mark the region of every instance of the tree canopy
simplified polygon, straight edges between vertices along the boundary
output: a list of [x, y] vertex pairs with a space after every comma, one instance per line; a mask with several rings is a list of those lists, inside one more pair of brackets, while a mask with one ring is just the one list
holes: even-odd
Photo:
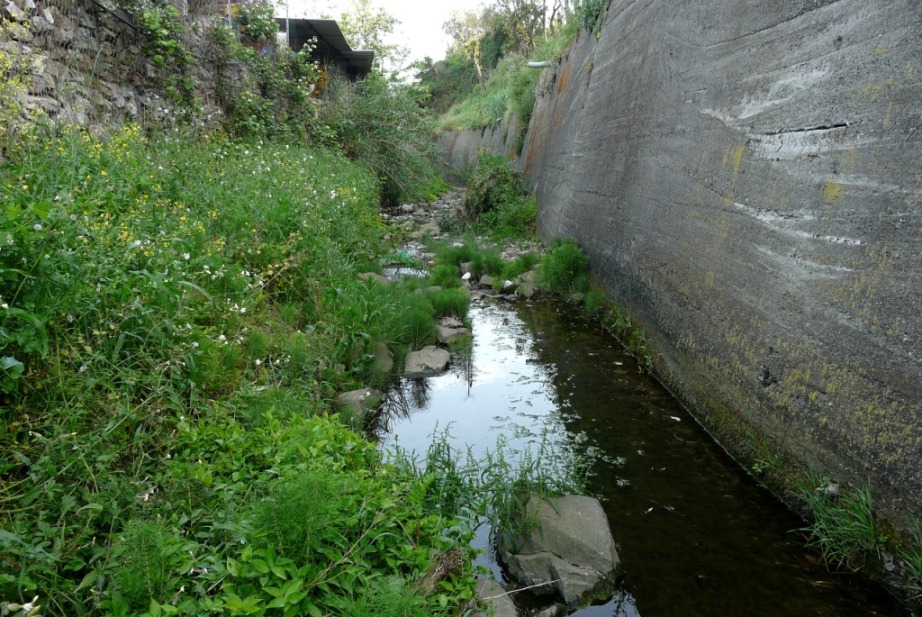
[[373, 0], [351, 0], [350, 6], [342, 14], [339, 20], [340, 26], [352, 48], [356, 50], [371, 50], [375, 52], [375, 67], [383, 73], [400, 71], [410, 51], [406, 46], [384, 42], [388, 35], [393, 33], [399, 22], [394, 16], [382, 8], [374, 4]]

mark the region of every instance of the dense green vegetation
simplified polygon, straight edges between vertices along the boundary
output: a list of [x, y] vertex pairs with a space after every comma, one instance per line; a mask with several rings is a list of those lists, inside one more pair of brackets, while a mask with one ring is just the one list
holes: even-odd
[[[39, 134], [2, 171], [3, 226], [0, 253], [0, 341], [2, 348], [0, 443], [3, 491], [0, 495], [0, 598], [22, 603], [38, 595], [49, 614], [215, 614], [262, 614], [277, 606], [285, 615], [330, 612], [361, 598], [415, 597], [412, 586], [458, 538], [447, 533], [461, 524], [449, 514], [435, 515], [426, 506], [429, 482], [423, 474], [384, 463], [372, 445], [324, 416], [334, 393], [374, 379], [368, 348], [381, 341], [396, 351], [431, 340], [436, 310], [425, 296], [356, 280], [357, 266], [383, 253], [377, 181], [368, 170], [329, 150], [177, 134], [146, 140], [137, 127], [126, 127], [99, 141], [76, 127]], [[442, 598], [448, 608], [470, 594], [470, 584]], [[418, 596], [419, 614], [431, 614], [430, 600]], [[373, 575], [379, 571], [401, 576], [402, 584]], [[457, 303], [439, 301], [445, 312], [458, 312]]]
[[[219, 71], [244, 64], [247, 82], [221, 81], [224, 132], [193, 132], [197, 103], [179, 14], [166, 3], [118, 0], [137, 17], [166, 99], [180, 111], [166, 126], [117, 126], [97, 137], [77, 127], [21, 124], [0, 139], [5, 162], [0, 171], [0, 613], [65, 615], [450, 615], [463, 613], [473, 595], [468, 541], [483, 516], [500, 525], [526, 494], [580, 491], [586, 462], [542, 450], [534, 459], [499, 449], [482, 461], [463, 460], [443, 440], [436, 440], [422, 461], [407, 453], [383, 454], [339, 420], [331, 403], [336, 392], [387, 381], [373, 359], [383, 345], [400, 360], [408, 349], [434, 342], [433, 323], [443, 314], [466, 319], [468, 304], [458, 276], [461, 262], [506, 281], [534, 271], [538, 286], [578, 305], [612, 331], [649, 367], [652, 358], [644, 332], [590, 283], [588, 261], [573, 241], [558, 241], [542, 257], [528, 252], [510, 263], [473, 241], [437, 247], [438, 262], [428, 279], [392, 285], [357, 278], [395, 253], [377, 213], [381, 204], [429, 197], [442, 188], [432, 167], [431, 119], [425, 116], [418, 88], [399, 85], [378, 72], [356, 85], [330, 77], [322, 99], [310, 87], [321, 75], [305, 53], [256, 53], [274, 30], [265, 2], [243, 5], [240, 39], [217, 22], [209, 29], [211, 59]], [[424, 65], [419, 75], [434, 110], [450, 110], [442, 127], [486, 127], [503, 118], [528, 122], [538, 72], [525, 67], [525, 60], [556, 58], [579, 27], [594, 30], [607, 3], [589, 0], [536, 20], [536, 3], [509, 0], [457, 25], [457, 47], [444, 62]], [[533, 237], [537, 205], [505, 158], [483, 155], [466, 197], [468, 229], [500, 239]], [[812, 486], [803, 495], [815, 511], [810, 540], [831, 564], [853, 567], [882, 546], [866, 488], [832, 500]], [[0, 50], [0, 120], [7, 127], [20, 117], [25, 68]], [[922, 589], [922, 534], [902, 553], [912, 590]], [[378, 15], [359, 2], [350, 27], [374, 46]], [[455, 565], [433, 579], [446, 562]]]
[[441, 115], [438, 127], [443, 130], [480, 129], [494, 126], [504, 119], [517, 133], [519, 149], [535, 101], [536, 87], [541, 71], [527, 66], [529, 61], [553, 61], [560, 57], [581, 29], [593, 31], [607, 7], [607, 0], [558, 1], [551, 3], [528, 0], [497, 0], [479, 10], [454, 15], [444, 28], [452, 36], [453, 44], [444, 60], [435, 63], [428, 59], [417, 66], [417, 79], [432, 94], [428, 104]]
[[[440, 189], [430, 159], [428, 125], [410, 92], [376, 74], [358, 85], [331, 80], [321, 101], [305, 87], [317, 69], [300, 54], [257, 55], [217, 23], [209, 33], [218, 63], [246, 63], [252, 83], [227, 98], [225, 132], [194, 132], [195, 102], [187, 95], [183, 62], [157, 61], [170, 101], [183, 111], [165, 127], [127, 125], [97, 137], [76, 126], [20, 123], [2, 142], [7, 161], [0, 173], [0, 477], [0, 603], [9, 614], [87, 615], [458, 614], [470, 603], [474, 582], [468, 540], [484, 515], [499, 525], [524, 493], [578, 490], [580, 470], [547, 456], [509, 463], [500, 447], [487, 461], [464, 461], [442, 440], [419, 462], [406, 452], [386, 456], [340, 422], [331, 401], [336, 393], [389, 379], [374, 363], [375, 352], [384, 346], [399, 360], [408, 350], [434, 341], [433, 325], [439, 316], [467, 317], [467, 294], [444, 268], [425, 280], [388, 285], [358, 277], [396, 254], [377, 213], [382, 202], [422, 197]], [[151, 13], [147, 53], [176, 52], [180, 27], [155, 27], [155, 19], [173, 20], [172, 12], [140, 1], [124, 7]], [[255, 4], [244, 16], [243, 40], [266, 38], [265, 20]], [[519, 191], [516, 213], [524, 236], [533, 230], [534, 202]], [[9, 80], [4, 106], [14, 118], [20, 85]], [[490, 257], [483, 270], [502, 268], [498, 257]], [[442, 275], [445, 289], [428, 290]], [[456, 564], [434, 579], [444, 563]]]

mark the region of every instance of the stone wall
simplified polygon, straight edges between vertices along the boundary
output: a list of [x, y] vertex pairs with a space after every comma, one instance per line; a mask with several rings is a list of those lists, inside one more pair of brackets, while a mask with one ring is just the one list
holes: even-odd
[[922, 143], [922, 7], [918, 0], [686, 0], [613, 0], [598, 37], [583, 32], [564, 58], [543, 75], [521, 162], [539, 197], [539, 226], [544, 239], [574, 236], [588, 253], [596, 279], [640, 320], [654, 344], [658, 374], [709, 426], [738, 443], [764, 443], [842, 480], [871, 484], [879, 509], [896, 525], [922, 516]]
[[[173, 110], [162, 95], [162, 82], [154, 66], [142, 52], [142, 38], [134, 19], [110, 0], [70, 0], [66, 2], [47, 0], [0, 0], [0, 14], [10, 23], [0, 44], [1, 49], [20, 59], [30, 88], [24, 101], [31, 110], [41, 110], [50, 117], [86, 126], [104, 126], [120, 120], [169, 122]], [[203, 34], [207, 21], [195, 22], [189, 19], [186, 44], [196, 56], [193, 72], [197, 85], [197, 98], [202, 104], [202, 119], [213, 118], [218, 111], [214, 80], [215, 70], [209, 63]]]

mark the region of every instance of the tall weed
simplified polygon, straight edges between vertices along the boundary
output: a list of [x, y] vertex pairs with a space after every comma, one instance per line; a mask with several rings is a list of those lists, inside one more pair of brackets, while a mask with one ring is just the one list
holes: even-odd
[[555, 241], [541, 264], [540, 279], [542, 286], [551, 291], [567, 297], [575, 293], [585, 293], [589, 286], [589, 264], [588, 259], [573, 239], [563, 239]]
[[801, 490], [801, 495], [809, 506], [812, 520], [809, 526], [802, 529], [809, 537], [808, 546], [820, 551], [824, 563], [836, 568], [857, 569], [863, 565], [869, 554], [878, 552], [885, 545], [886, 537], [878, 529], [873, 514], [873, 504], [869, 485], [840, 493], [830, 490], [832, 482], [812, 471], [807, 475], [807, 483]]

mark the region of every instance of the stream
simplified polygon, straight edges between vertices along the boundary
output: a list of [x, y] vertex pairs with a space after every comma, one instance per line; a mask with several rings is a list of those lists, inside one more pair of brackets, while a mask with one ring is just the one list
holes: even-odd
[[[480, 456], [495, 446], [500, 435], [515, 447], [531, 447], [541, 441], [564, 456], [596, 451], [599, 455], [588, 489], [603, 502], [617, 544], [624, 574], [617, 596], [604, 604], [582, 608], [572, 614], [579, 617], [818, 616], [910, 615], [908, 611], [877, 585], [861, 575], [831, 574], [804, 545], [803, 534], [794, 531], [806, 524], [756, 483], [653, 378], [641, 372], [617, 341], [576, 315], [580, 310], [562, 304], [539, 302], [510, 305], [486, 302], [471, 308], [474, 340], [470, 355], [455, 355], [448, 373], [422, 380], [403, 380], [394, 388], [403, 405], [401, 413], [384, 414], [378, 436], [384, 446], [395, 445], [424, 454], [434, 434], [448, 433], [453, 446]], [[501, 582], [504, 575], [491, 554], [487, 529], [474, 542], [485, 551], [479, 561]]]

